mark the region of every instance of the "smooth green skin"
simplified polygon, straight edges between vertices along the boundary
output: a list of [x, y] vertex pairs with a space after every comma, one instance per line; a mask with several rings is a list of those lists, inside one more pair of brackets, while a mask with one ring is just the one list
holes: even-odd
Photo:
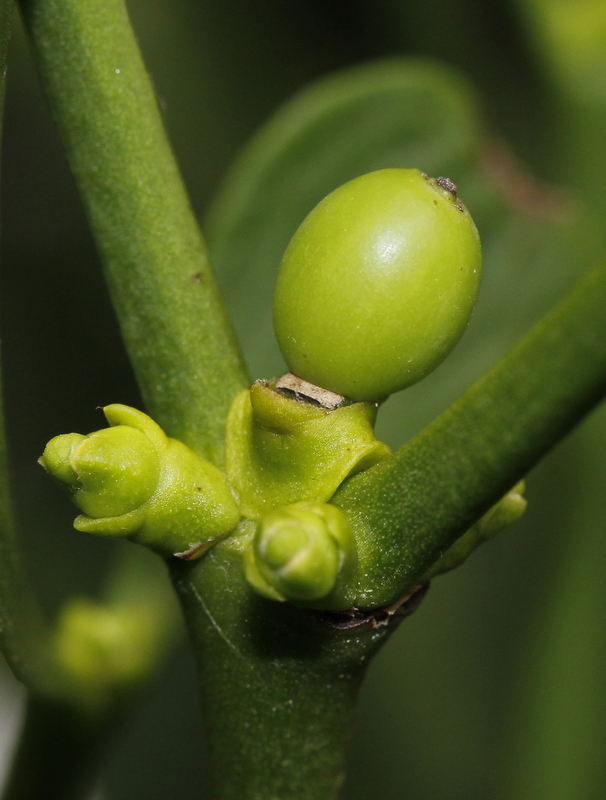
[[335, 507], [325, 503], [301, 502], [277, 509], [265, 516], [257, 528], [252, 547], [245, 553], [245, 575], [251, 586], [263, 596], [276, 600], [289, 600], [322, 609], [345, 610], [353, 605], [356, 580], [356, 548], [353, 533], [344, 515]]
[[236, 526], [241, 516], [221, 470], [203, 459], [181, 442], [167, 437], [159, 426], [145, 414], [127, 406], [115, 404], [103, 409], [111, 427], [84, 437], [78, 434], [59, 436], [49, 442], [40, 461], [43, 467], [70, 490], [74, 503], [85, 513], [73, 523], [78, 530], [113, 537], [128, 537], [167, 556], [199, 557], [209, 546]]
[[467, 326], [479, 291], [481, 260], [479, 237], [470, 215], [454, 196], [416, 169], [375, 171], [347, 183], [330, 194], [308, 215], [294, 236], [284, 256], [277, 283], [274, 306], [274, 326], [280, 348], [291, 371], [306, 380], [357, 401], [373, 401], [412, 385], [433, 370], [450, 352]]
[[[365, 173], [384, 168], [415, 166], [432, 175], [447, 174], [460, 180], [469, 173], [486, 136], [470, 86], [453, 69], [431, 59], [392, 57], [359, 64], [320, 78], [289, 99], [261, 127], [231, 165], [205, 219], [204, 228], [212, 261], [220, 282], [230, 287], [226, 300], [240, 338], [253, 361], [255, 375], [273, 374], [280, 355], [272, 328], [271, 313], [276, 277], [268, 265], [279, 265], [290, 240], [304, 218], [334, 188]], [[253, 293], [257, 301], [249, 303]]]
[[331, 411], [286, 397], [260, 382], [236, 396], [231, 408], [226, 429], [226, 471], [228, 479], [237, 491], [242, 515], [250, 519], [257, 520], [274, 508], [305, 500], [326, 502], [345, 478], [377, 463], [390, 453], [389, 447], [375, 438], [373, 430], [377, 409], [376, 404], [353, 404]]

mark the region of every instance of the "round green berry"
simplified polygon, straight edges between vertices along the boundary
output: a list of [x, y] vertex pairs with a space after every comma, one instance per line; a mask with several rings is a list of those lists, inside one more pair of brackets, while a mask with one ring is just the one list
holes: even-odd
[[416, 169], [389, 169], [373, 172], [350, 181], [331, 193], [309, 214], [295, 234], [284, 256], [275, 293], [274, 323], [279, 345], [291, 372], [312, 383], [358, 401], [377, 400], [414, 383], [434, 369], [453, 348], [469, 321], [478, 293], [481, 269], [481, 253], [478, 232], [466, 208], [457, 198], [455, 185], [446, 178], [431, 179]]

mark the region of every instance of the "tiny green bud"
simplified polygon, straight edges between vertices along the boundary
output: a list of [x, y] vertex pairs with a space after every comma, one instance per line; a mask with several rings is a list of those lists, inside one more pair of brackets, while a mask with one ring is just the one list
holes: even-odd
[[39, 463], [52, 475], [59, 481], [74, 487], [80, 487], [79, 478], [72, 466], [71, 461], [72, 454], [86, 437], [80, 434], [74, 433], [56, 436], [47, 444], [43, 456], [39, 459]]
[[222, 472], [176, 440], [168, 438], [157, 424], [143, 413], [129, 407], [116, 404], [103, 409], [111, 427], [85, 436], [74, 434], [56, 437], [48, 444], [40, 461], [43, 467], [69, 490], [76, 505], [84, 512], [74, 523], [76, 529], [106, 536], [128, 537], [163, 554], [191, 558], [201, 555], [215, 541], [235, 527], [240, 515]]
[[[96, 518], [122, 515], [137, 508], [150, 498], [156, 489], [160, 474], [160, 464], [158, 455], [148, 436], [136, 429], [122, 424], [112, 428], [104, 429], [84, 437], [70, 451], [68, 464], [77, 480], [72, 486], [78, 487], [73, 496], [74, 503], [87, 515]], [[49, 443], [42, 458], [47, 469], [52, 472], [53, 450], [66, 449], [68, 442], [64, 443], [62, 439], [72, 439], [75, 435], [70, 433], [64, 437], [57, 437]]]
[[354, 576], [356, 560], [353, 533], [343, 513], [330, 504], [303, 502], [275, 509], [261, 520], [251, 547], [245, 555], [245, 573], [250, 584], [257, 592], [271, 599], [288, 600], [325, 609], [342, 610], [351, 606], [355, 584]]
[[522, 480], [506, 495], [496, 504], [474, 525], [454, 543], [426, 573], [422, 580], [424, 582], [436, 576], [452, 570], [464, 562], [479, 545], [489, 540], [519, 519], [526, 510], [527, 502], [523, 495], [525, 484]]
[[456, 196], [456, 187], [446, 178], [431, 179], [416, 169], [384, 169], [356, 178], [332, 192], [312, 210], [295, 234], [285, 254], [277, 282], [274, 309], [274, 323], [279, 346], [291, 372], [308, 381], [357, 401], [377, 400], [413, 384], [434, 369], [448, 354], [465, 330], [475, 304], [480, 282], [481, 258], [478, 233], [467, 210]]
[[110, 696], [115, 697], [115, 689], [129, 690], [147, 677], [154, 663], [154, 655], [156, 647], [154, 622], [147, 607], [134, 605], [116, 606], [103, 605], [84, 598], [76, 598], [69, 601], [62, 609], [53, 640], [53, 651], [58, 663], [84, 695], [100, 712], [104, 709]]

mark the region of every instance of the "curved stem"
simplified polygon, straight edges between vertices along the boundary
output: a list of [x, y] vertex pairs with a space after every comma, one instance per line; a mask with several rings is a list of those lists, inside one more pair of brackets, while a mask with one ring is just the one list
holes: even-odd
[[153, 89], [144, 65], [122, 0], [22, 0], [21, 8], [30, 33], [42, 78], [105, 268], [107, 279], [128, 351], [150, 413], [169, 434], [218, 462], [222, 459], [224, 422], [231, 399], [246, 382], [245, 370], [207, 259], [205, 247], [165, 134]]
[[542, 456], [562, 438], [605, 396], [606, 384], [606, 265], [589, 272], [574, 289], [508, 354], [450, 408], [394, 456], [345, 483], [332, 501], [349, 515], [360, 532], [358, 544], [365, 582], [360, 590], [366, 608], [381, 606], [406, 593], [435, 560], [538, 462]]

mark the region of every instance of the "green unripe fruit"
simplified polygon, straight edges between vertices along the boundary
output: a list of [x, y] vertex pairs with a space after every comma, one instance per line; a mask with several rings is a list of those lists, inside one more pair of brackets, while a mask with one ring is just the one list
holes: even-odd
[[431, 179], [415, 169], [386, 169], [351, 180], [330, 194], [309, 214], [295, 234], [284, 256], [275, 293], [274, 323], [279, 345], [290, 370], [301, 378], [357, 401], [376, 400], [413, 384], [435, 368], [453, 348], [469, 321], [478, 294], [481, 266], [479, 237], [472, 219], [456, 195], [456, 187], [445, 178]]

